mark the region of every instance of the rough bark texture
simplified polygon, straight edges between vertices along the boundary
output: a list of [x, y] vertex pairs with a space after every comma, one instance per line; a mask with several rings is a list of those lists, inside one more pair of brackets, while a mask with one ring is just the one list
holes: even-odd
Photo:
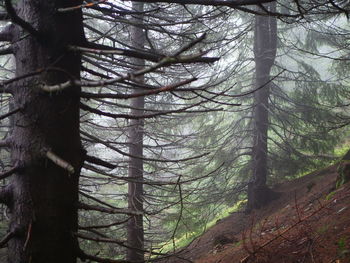
[[[13, 175], [10, 182], [13, 191], [10, 206], [11, 215], [10, 230], [16, 235], [8, 242], [8, 263], [22, 263], [26, 262], [37, 263], [69, 263], [76, 262], [77, 254], [77, 242], [73, 233], [77, 231], [77, 208], [79, 175], [82, 162], [82, 151], [79, 132], [79, 87], [72, 87], [59, 93], [51, 94], [41, 92], [40, 84], [55, 84], [64, 82], [71, 78], [80, 78], [80, 55], [67, 51], [66, 46], [70, 44], [78, 44], [84, 41], [81, 10], [67, 13], [57, 13], [57, 8], [77, 5], [83, 2], [78, 0], [38, 0], [34, 1], [22, 0], [17, 3], [16, 11], [19, 17], [31, 24], [40, 34], [40, 38], [29, 36], [21, 27], [16, 26], [14, 47], [16, 62], [16, 76], [20, 76], [42, 69], [47, 69], [46, 72], [37, 76], [23, 79], [15, 83], [13, 95], [15, 107], [24, 108], [14, 118], [12, 156], [12, 164], [23, 168], [20, 172]], [[45, 154], [48, 149], [75, 167], [75, 173], [70, 175], [68, 171], [58, 166], [46, 158]]]
[[[142, 262], [144, 259], [144, 254], [143, 250], [144, 246], [143, 215], [140, 215], [130, 217], [127, 227], [127, 240], [128, 246], [126, 260], [133, 262]], [[142, 119], [138, 120], [130, 120], [129, 139], [129, 155], [143, 157], [143, 133], [144, 123]], [[137, 211], [143, 211], [143, 184], [135, 182], [129, 182], [128, 187], [128, 203], [129, 209]], [[143, 178], [143, 160], [139, 158], [134, 158], [132, 156], [129, 160], [129, 179], [142, 182]], [[140, 50], [144, 48], [145, 38], [143, 28], [133, 26], [131, 29], [131, 39], [133, 47]], [[144, 111], [144, 97], [138, 97], [131, 100], [131, 115], [143, 115]], [[144, 59], [136, 59], [136, 58], [131, 61], [134, 65], [136, 69], [139, 68], [144, 67], [145, 63]], [[133, 3], [132, 6], [134, 11], [141, 13], [144, 11], [144, 3]], [[134, 20], [137, 23], [143, 23], [143, 14], [135, 15]], [[139, 83], [144, 83], [144, 76], [136, 78]], [[136, 89], [135, 93], [141, 92]]]
[[[267, 204], [274, 196], [271, 190], [266, 185], [266, 180], [268, 172], [268, 149], [267, 145], [269, 118], [268, 110], [270, 89], [270, 72], [274, 62], [276, 54], [277, 36], [277, 21], [275, 17], [261, 16], [256, 15], [255, 18], [254, 43], [254, 51], [256, 71], [255, 72], [255, 87], [260, 89], [254, 93], [254, 135], [252, 155], [252, 180], [248, 187], [248, 209], [259, 208]], [[276, 7], [276, 3], [267, 4], [264, 6], [274, 13]]]

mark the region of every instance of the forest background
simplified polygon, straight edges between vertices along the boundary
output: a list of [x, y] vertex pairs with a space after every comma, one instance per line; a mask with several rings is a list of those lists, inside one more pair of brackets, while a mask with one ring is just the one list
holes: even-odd
[[279, 195], [269, 187], [276, 183], [298, 177], [335, 161], [348, 150], [349, 96], [349, 1], [224, 1], [218, 0], [166, 1], [45, 1], [5, 0], [1, 6], [1, 108], [1, 149], [2, 185], [0, 200], [3, 205], [1, 227], [3, 238], [0, 242], [10, 262], [74, 262], [78, 259], [96, 262], [141, 262], [177, 256], [176, 249], [188, 243], [226, 214], [245, 205], [246, 212], [263, 207]]

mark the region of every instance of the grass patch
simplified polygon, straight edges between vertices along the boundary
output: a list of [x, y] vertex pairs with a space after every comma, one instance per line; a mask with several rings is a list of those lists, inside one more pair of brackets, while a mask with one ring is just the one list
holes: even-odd
[[238, 202], [233, 206], [224, 208], [220, 214], [219, 214], [213, 219], [207, 223], [202, 231], [188, 232], [184, 234], [180, 237], [161, 244], [160, 247], [161, 247], [157, 252], [161, 253], [165, 253], [188, 246], [193, 240], [201, 235], [210, 228], [216, 224], [220, 220], [227, 217], [228, 216], [233, 212], [237, 211], [243, 208], [247, 201], [248, 200], [242, 200]]

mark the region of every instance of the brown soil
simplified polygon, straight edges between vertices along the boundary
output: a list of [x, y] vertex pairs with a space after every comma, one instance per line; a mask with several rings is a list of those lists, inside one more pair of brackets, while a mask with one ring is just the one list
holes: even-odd
[[335, 183], [338, 175], [336, 165], [310, 174], [301, 178], [275, 186], [274, 190], [281, 193], [281, 197], [273, 202], [267, 207], [254, 211], [248, 215], [243, 212], [237, 212], [220, 221], [200, 237], [195, 240], [176, 257], [172, 257], [162, 262], [172, 263], [177, 262], [216, 263], [246, 263], [250, 262], [283, 263], [350, 263], [350, 182], [335, 190]]

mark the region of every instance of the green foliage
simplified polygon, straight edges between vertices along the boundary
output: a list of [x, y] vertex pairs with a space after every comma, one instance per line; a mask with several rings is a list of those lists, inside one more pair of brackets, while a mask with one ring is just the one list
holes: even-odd
[[348, 140], [344, 140], [346, 141], [341, 141], [337, 147], [335, 147], [334, 152], [335, 156], [339, 158], [341, 158], [349, 151], [350, 147], [350, 141]]
[[350, 254], [350, 250], [348, 248], [348, 237], [343, 237], [339, 239], [337, 243], [337, 252], [339, 257], [343, 259], [346, 258], [348, 258]]

